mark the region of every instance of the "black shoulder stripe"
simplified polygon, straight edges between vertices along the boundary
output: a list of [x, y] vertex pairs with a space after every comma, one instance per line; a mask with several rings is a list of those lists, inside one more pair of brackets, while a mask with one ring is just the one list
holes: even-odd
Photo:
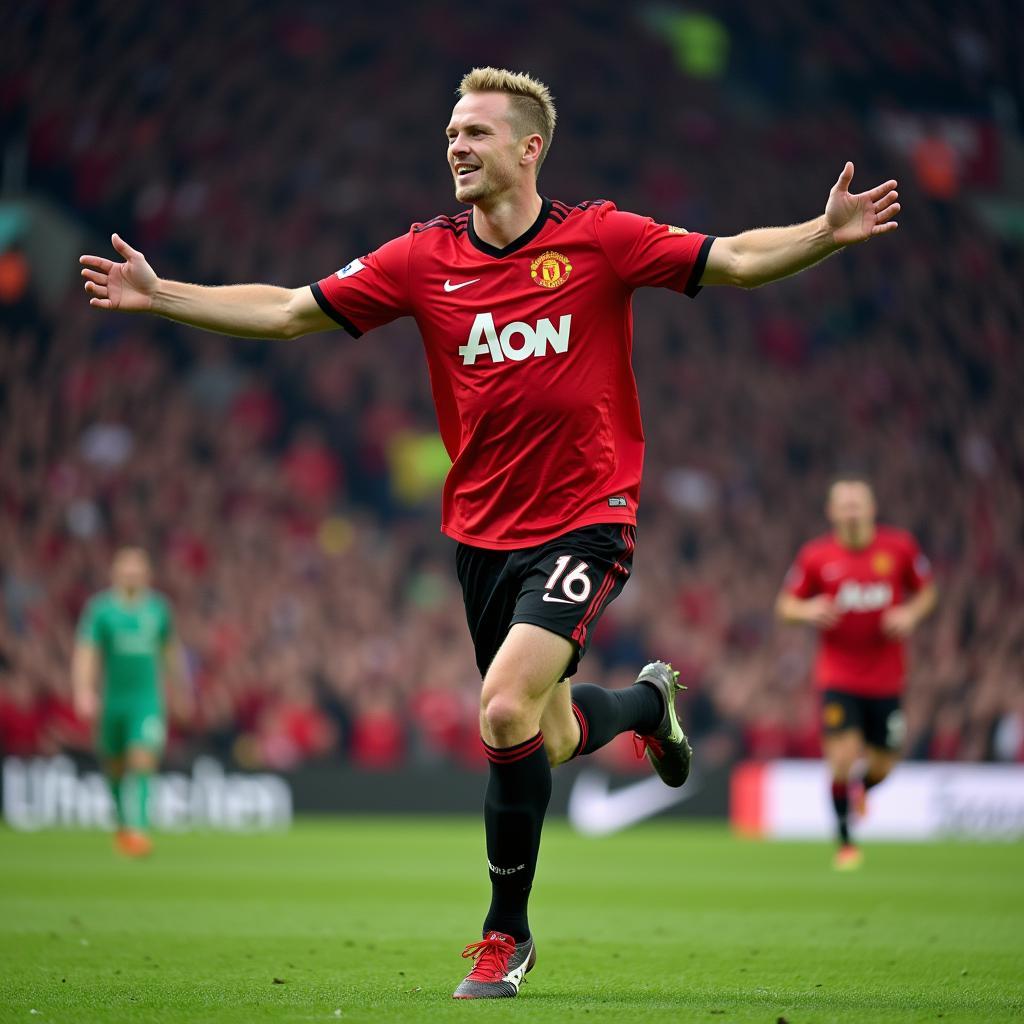
[[694, 298], [702, 289], [700, 282], [704, 272], [710, 250], [717, 236], [708, 235], [702, 243], [684, 291], [687, 296]]
[[457, 236], [464, 234], [467, 230], [467, 225], [456, 225], [449, 222], [442, 221], [440, 222], [433, 222], [420, 225], [414, 228], [414, 233], [421, 233], [427, 230], [436, 228], [451, 231]]
[[582, 202], [575, 207], [577, 210], [585, 211], [591, 207], [604, 205], [609, 201], [599, 199], [597, 200], [590, 200]]
[[440, 215], [420, 224], [415, 225], [413, 228], [415, 234], [432, 227], [445, 227], [465, 229], [468, 223], [469, 212], [465, 211], [454, 216]]
[[324, 294], [318, 283], [314, 282], [309, 286], [317, 303], [324, 313], [341, 326], [351, 335], [355, 338], [361, 337], [362, 333], [348, 318], [334, 309]]

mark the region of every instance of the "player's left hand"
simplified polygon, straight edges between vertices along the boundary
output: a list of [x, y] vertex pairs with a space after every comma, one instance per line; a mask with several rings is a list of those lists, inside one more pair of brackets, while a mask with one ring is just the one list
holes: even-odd
[[894, 606], [885, 610], [882, 615], [881, 626], [883, 633], [892, 639], [904, 639], [912, 633], [918, 621], [912, 610], [904, 606]]
[[836, 244], [842, 246], [858, 243], [878, 235], [895, 231], [899, 224], [893, 219], [900, 211], [896, 180], [889, 180], [866, 192], [853, 194], [849, 191], [854, 173], [854, 164], [848, 161], [829, 195], [825, 210], [825, 217]]

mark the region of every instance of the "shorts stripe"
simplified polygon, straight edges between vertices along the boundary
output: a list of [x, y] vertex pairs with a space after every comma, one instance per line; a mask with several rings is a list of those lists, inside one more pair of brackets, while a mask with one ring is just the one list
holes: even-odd
[[[573, 631], [571, 638], [581, 646], [585, 648], [588, 628], [590, 623], [602, 609], [616, 580], [616, 573], [628, 577], [629, 573], [619, 562], [615, 562], [612, 568], [605, 576], [581, 621]], [[621, 533], [627, 548], [627, 556], [632, 554], [635, 544], [635, 532], [629, 525], [623, 525]]]
[[581, 647], [585, 647], [589, 623], [594, 619], [603, 606], [604, 602], [614, 583], [614, 570], [610, 570], [605, 576], [596, 594], [582, 619], [573, 631], [572, 637]]

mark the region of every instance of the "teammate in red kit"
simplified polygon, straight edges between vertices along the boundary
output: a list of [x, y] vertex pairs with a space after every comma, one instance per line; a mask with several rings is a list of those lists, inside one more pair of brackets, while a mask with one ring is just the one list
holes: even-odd
[[849, 193], [854, 167], [847, 162], [821, 216], [802, 224], [719, 238], [655, 222], [600, 200], [568, 204], [540, 196], [536, 177], [552, 141], [556, 112], [548, 88], [526, 75], [480, 67], [466, 75], [446, 130], [448, 162], [457, 200], [471, 209], [428, 220], [308, 287], [288, 289], [255, 284], [209, 288], [158, 279], [143, 257], [115, 234], [113, 244], [125, 263], [89, 255], [81, 258], [91, 304], [97, 308], [148, 311], [202, 328], [249, 337], [290, 338], [340, 325], [355, 337], [399, 317], [412, 316], [422, 337], [442, 436], [453, 463], [444, 489], [442, 530], [457, 542], [456, 563], [482, 680], [480, 727], [490, 765], [484, 814], [492, 898], [481, 941], [465, 948], [476, 964], [454, 993], [457, 998], [512, 997], [537, 958], [526, 912], [551, 785], [551, 766], [597, 749], [621, 732], [633, 731], [646, 741], [647, 758], [668, 785], [684, 784], [691, 751], [676, 714], [677, 674], [661, 661], [644, 667], [633, 686], [615, 693], [590, 684], [568, 686], [604, 607], [618, 595], [631, 571], [644, 442], [631, 359], [633, 291], [659, 285], [694, 297], [704, 284], [755, 286], [799, 271], [850, 244], [895, 230], [899, 206], [893, 180], [862, 194]]
[[[858, 868], [862, 855], [850, 837], [848, 815], [852, 795], [863, 813], [865, 793], [887, 777], [898, 758], [905, 730], [900, 702], [905, 676], [904, 640], [932, 610], [937, 599], [929, 564], [910, 533], [875, 523], [876, 507], [871, 485], [861, 477], [851, 476], [836, 479], [829, 490], [827, 513], [834, 532], [807, 543], [798, 554], [777, 601], [777, 613], [784, 622], [809, 624], [820, 630], [820, 646], [815, 668], [816, 685], [821, 692], [825, 755], [832, 774], [832, 796], [837, 819], [839, 846], [834, 863], [838, 870]], [[861, 779], [854, 778], [855, 767], [866, 756], [866, 771]]]

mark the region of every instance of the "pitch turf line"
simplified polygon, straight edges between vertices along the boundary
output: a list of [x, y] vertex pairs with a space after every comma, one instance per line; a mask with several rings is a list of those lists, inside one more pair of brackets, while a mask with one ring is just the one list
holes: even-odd
[[662, 823], [603, 840], [584, 840], [551, 822], [546, 832], [532, 918], [541, 960], [518, 1001], [458, 1005], [448, 995], [467, 966], [457, 954], [475, 935], [487, 890], [479, 825], [474, 821], [342, 819], [302, 823], [289, 834], [243, 837], [212, 835], [162, 837], [151, 862], [117, 860], [105, 835], [62, 832], [23, 835], [0, 829], [0, 1021], [97, 1022], [401, 1021], [715, 1022], [815, 1024], [931, 1021], [952, 1024], [1011, 1021], [1024, 1015], [1024, 897], [1020, 845], [874, 846], [861, 874], [835, 875], [824, 844], [740, 844], [719, 828]]

